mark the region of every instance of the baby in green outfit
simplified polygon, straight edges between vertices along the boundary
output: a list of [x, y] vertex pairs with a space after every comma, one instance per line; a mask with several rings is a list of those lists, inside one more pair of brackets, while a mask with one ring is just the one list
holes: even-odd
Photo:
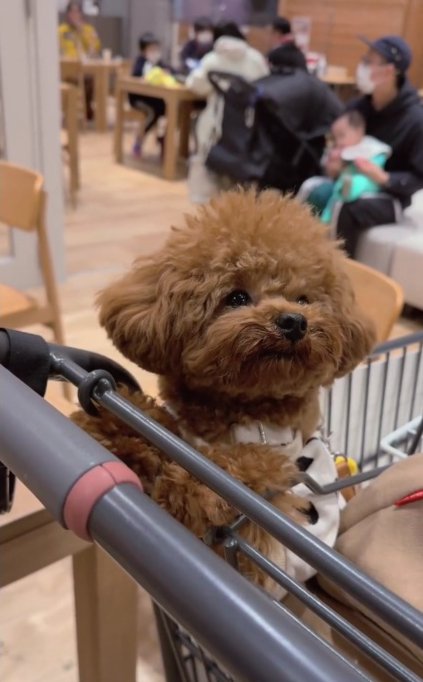
[[378, 192], [380, 188], [377, 184], [361, 172], [356, 166], [354, 162], [359, 159], [367, 159], [383, 168], [392, 151], [388, 145], [375, 138], [365, 134], [365, 120], [358, 111], [352, 110], [344, 113], [332, 124], [331, 135], [333, 143], [326, 152], [323, 162], [329, 175], [337, 178], [323, 183], [313, 190], [308, 200], [320, 213], [321, 220], [326, 223], [331, 223], [335, 206], [340, 203], [354, 201], [366, 194]]

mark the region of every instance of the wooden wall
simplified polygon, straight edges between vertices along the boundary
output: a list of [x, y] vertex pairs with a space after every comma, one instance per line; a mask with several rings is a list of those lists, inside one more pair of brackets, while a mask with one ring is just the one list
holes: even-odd
[[423, 0], [279, 0], [278, 14], [290, 18], [297, 16], [306, 16], [311, 18], [312, 24], [310, 49], [325, 53], [329, 64], [347, 67], [348, 71], [353, 74], [359, 59], [365, 49], [358, 39], [359, 34], [371, 39], [390, 34], [402, 35], [410, 44], [414, 53], [414, 63], [409, 76], [416, 86], [423, 87]]

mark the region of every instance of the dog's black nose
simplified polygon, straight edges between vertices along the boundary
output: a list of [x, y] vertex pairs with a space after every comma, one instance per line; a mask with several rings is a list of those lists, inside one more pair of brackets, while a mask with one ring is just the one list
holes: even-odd
[[291, 341], [295, 342], [300, 340], [305, 336], [307, 329], [307, 320], [302, 314], [292, 313], [286, 313], [279, 316], [275, 321], [276, 324], [284, 336]]

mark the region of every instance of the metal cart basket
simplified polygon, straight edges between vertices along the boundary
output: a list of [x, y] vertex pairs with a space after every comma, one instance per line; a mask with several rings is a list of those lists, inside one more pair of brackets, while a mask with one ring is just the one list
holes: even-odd
[[[282, 513], [139, 410], [117, 392], [117, 383], [137, 384], [120, 366], [98, 355], [43, 342], [37, 337], [3, 329], [0, 333], [0, 459], [3, 464], [3, 510], [10, 504], [14, 488], [10, 471], [21, 477], [61, 524], [100, 544], [151, 594], [154, 604], [167, 682], [235, 682], [334, 681], [375, 679], [360, 663], [367, 658], [387, 680], [421, 681], [419, 665], [407, 664], [335, 610], [308, 585], [300, 584], [241, 538], [237, 531], [249, 519], [265, 530], [402, 635], [413, 647], [423, 648], [423, 614], [371, 578]], [[99, 405], [115, 415], [240, 511], [239, 519], [229, 528], [210, 529], [210, 544], [220, 543], [226, 562], [144, 495], [115, 457], [48, 405], [34, 390], [42, 395], [48, 377], [67, 379], [77, 386], [81, 407], [94, 414]], [[380, 468], [380, 441], [391, 425], [389, 388], [394, 365], [399, 357], [397, 387], [393, 402], [393, 423], [397, 426], [405, 413], [408, 417], [422, 413], [420, 373], [423, 333], [377, 348], [367, 363], [325, 397], [325, 432], [333, 444], [338, 423], [342, 423], [342, 436], [335, 449], [357, 457], [365, 472], [317, 489], [313, 481], [304, 481], [323, 495], [374, 477], [389, 463]], [[274, 600], [235, 571], [239, 554], [247, 556], [300, 602], [332, 628], [360, 654], [349, 658], [304, 625], [285, 605]], [[86, 511], [85, 522], [73, 522], [68, 503], [78, 482], [98, 469], [117, 471], [114, 483]], [[373, 395], [373, 377], [381, 365], [383, 409]], [[347, 407], [339, 418], [334, 405], [336, 391], [346, 391]], [[23, 376], [16, 359], [15, 347], [29, 359], [27, 376]], [[375, 400], [379, 417], [370, 429], [366, 415]], [[33, 424], [28, 431], [21, 424]]]

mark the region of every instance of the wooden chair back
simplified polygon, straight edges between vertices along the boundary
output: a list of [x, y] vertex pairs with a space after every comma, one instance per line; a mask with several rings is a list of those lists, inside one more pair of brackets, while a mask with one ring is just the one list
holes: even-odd
[[375, 324], [377, 336], [377, 342], [381, 343], [389, 338], [390, 333], [402, 310], [404, 302], [403, 291], [399, 284], [389, 277], [359, 262], [348, 259], [346, 263], [346, 270], [354, 289], [358, 305]]
[[[1, 295], [0, 326], [13, 327], [17, 328], [39, 323], [52, 327], [56, 343], [64, 344], [64, 337], [60, 311], [58, 292], [45, 221], [46, 194], [43, 188], [44, 182], [41, 175], [29, 169], [17, 166], [0, 160], [0, 221], [13, 229], [19, 229], [29, 232], [35, 232], [37, 236], [40, 267], [45, 291], [46, 303], [42, 306], [25, 293], [5, 285], [0, 285]], [[70, 396], [69, 385], [65, 384], [65, 396]]]
[[79, 109], [83, 124], [85, 125], [87, 118], [85, 91], [83, 65], [81, 61], [72, 59], [60, 59], [60, 78], [62, 82], [76, 86], [78, 90], [79, 100]]
[[0, 222], [13, 227], [28, 231], [34, 231], [37, 227], [42, 198], [43, 179], [42, 176], [25, 168], [18, 167], [8, 163], [0, 161]]

